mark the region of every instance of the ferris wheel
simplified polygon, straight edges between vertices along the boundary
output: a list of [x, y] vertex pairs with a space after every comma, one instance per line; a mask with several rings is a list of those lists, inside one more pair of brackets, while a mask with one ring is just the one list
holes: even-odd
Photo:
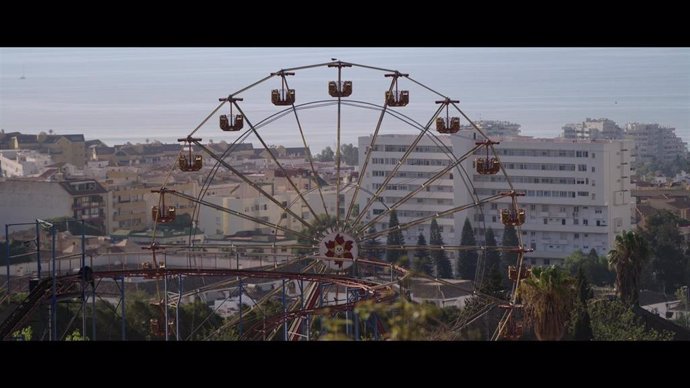
[[[519, 281], [527, 276], [519, 227], [525, 222], [525, 212], [518, 204], [519, 191], [515, 190], [495, 150], [496, 143], [463, 112], [459, 99], [444, 94], [398, 70], [334, 60], [325, 63], [282, 69], [219, 98], [219, 104], [188, 134], [180, 138], [180, 155], [158, 192], [159, 204], [153, 207], [154, 236], [150, 246], [156, 266], [156, 251], [164, 249], [188, 256], [187, 275], [235, 275], [240, 297], [248, 279], [265, 279], [282, 283], [251, 306], [256, 310], [272, 298], [282, 299], [283, 308], [261, 321], [243, 322], [243, 312], [229, 321], [238, 326], [243, 339], [268, 339], [283, 330], [284, 340], [308, 339], [313, 318], [326, 311], [352, 313], [353, 306], [364, 300], [383, 302], [410, 295], [400, 280], [421, 276], [455, 287], [463, 288], [506, 310], [492, 338], [520, 338], [519, 305], [515, 292]], [[508, 269], [513, 288], [507, 301], [480, 292], [487, 269], [485, 254], [492, 251], [515, 253], [515, 262]], [[174, 222], [182, 210], [171, 204], [186, 200], [191, 221], [187, 243], [168, 244], [159, 242], [155, 232], [156, 225]], [[455, 259], [460, 267], [462, 252], [478, 252], [476, 263], [469, 263], [472, 282], [460, 284], [449, 281], [435, 258]], [[501, 224], [516, 228], [518, 243], [513, 246], [486, 246], [484, 236], [490, 216], [497, 216]], [[427, 237], [426, 250], [436, 253], [431, 273], [420, 274], [412, 259], [418, 247], [412, 239], [419, 235]], [[172, 172], [194, 174], [200, 186], [194, 194], [167, 188]], [[475, 188], [473, 176], [503, 175], [504, 189], [488, 191]], [[478, 244], [470, 246], [460, 243], [460, 227], [466, 218], [473, 222]], [[358, 143], [357, 164], [345, 159], [344, 144]], [[228, 258], [226, 264], [212, 266], [205, 256], [214, 253]], [[333, 145], [333, 161], [322, 153], [317, 159], [317, 146]], [[215, 238], [198, 239], [193, 231], [199, 228]], [[204, 138], [223, 139], [214, 143], [203, 142]], [[360, 329], [352, 327], [352, 337]]]

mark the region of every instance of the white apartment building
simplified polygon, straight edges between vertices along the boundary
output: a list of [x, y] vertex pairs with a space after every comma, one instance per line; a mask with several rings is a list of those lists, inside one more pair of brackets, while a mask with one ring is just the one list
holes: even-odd
[[[291, 215], [285, 213], [281, 208], [268, 198], [246, 183], [212, 185], [203, 200], [213, 204], [272, 224], [277, 225], [299, 232], [305, 227], [301, 222]], [[285, 178], [278, 177], [263, 183], [257, 180], [257, 184], [274, 198], [308, 223], [312, 222], [314, 218], [306, 203], [310, 205], [317, 215], [326, 214], [319, 191], [316, 187], [312, 187], [309, 179], [292, 177], [293, 181], [299, 187], [306, 187], [302, 192], [305, 201], [302, 200], [292, 187], [288, 187]], [[207, 206], [201, 205], [199, 217], [199, 227], [208, 235], [231, 235], [245, 231], [259, 231], [266, 234], [274, 232], [272, 227]], [[330, 216], [335, 216], [336, 202], [335, 187], [331, 185], [320, 189]], [[352, 186], [343, 186], [341, 190], [340, 210], [341, 216], [346, 212], [353, 192]], [[278, 235], [284, 235], [284, 231], [278, 230]]]
[[[506, 121], [488, 120], [481, 120], [473, 122], [488, 136], [491, 137], [498, 136], [502, 137], [509, 136], [520, 136], [520, 129], [521, 125], [519, 124]], [[473, 130], [473, 127], [470, 125], [463, 125], [460, 130]]]
[[[385, 211], [386, 206], [391, 206], [410, 192], [416, 190], [431, 177], [448, 166], [452, 159], [444, 148], [434, 143], [431, 137], [424, 136], [381, 194], [383, 198], [383, 203], [377, 202], [370, 206], [363, 218], [364, 223]], [[416, 138], [416, 135], [388, 134], [377, 136], [376, 145], [372, 148], [369, 164], [362, 180], [363, 188], [358, 195], [357, 202], [362, 210], [394, 169]], [[397, 215], [401, 225], [449, 209], [453, 207], [453, 186], [452, 171], [445, 175], [397, 208]], [[454, 240], [456, 227], [452, 215], [436, 218], [445, 243], [449, 243]], [[402, 231], [407, 244], [416, 244], [419, 233], [423, 232], [428, 242], [431, 220], [425, 223]], [[371, 141], [371, 135], [358, 138], [360, 173]], [[377, 221], [374, 226], [378, 232], [387, 228], [390, 216], [386, 214]], [[441, 143], [452, 150], [450, 135], [437, 135]], [[385, 243], [385, 238], [380, 238], [381, 243]]]
[[42, 173], [52, 162], [50, 155], [40, 153], [33, 150], [0, 150], [0, 177], [25, 177]]
[[[522, 137], [518, 138], [499, 138], [500, 144], [494, 147], [516, 190], [520, 192], [525, 192], [525, 196], [518, 197], [519, 207], [526, 211], [526, 221], [521, 228], [523, 244], [535, 250], [526, 256], [528, 264], [544, 265], [561, 263], [564, 258], [579, 249], [586, 252], [593, 248], [601, 255], [607, 253], [611, 248], [618, 233], [631, 228], [631, 200], [630, 167], [633, 143], [629, 140], [606, 140], [538, 139]], [[502, 173], [494, 175], [480, 175], [473, 170], [473, 182], [480, 199], [505, 191], [508, 185]], [[485, 226], [493, 229], [500, 245], [504, 228], [500, 221], [500, 210], [509, 207], [510, 197], [495, 202], [483, 204]], [[461, 155], [475, 145], [474, 137], [467, 131], [451, 137], [456, 155]], [[470, 215], [473, 226], [478, 229], [478, 236], [484, 236], [480, 221], [482, 217], [478, 210], [473, 209], [468, 212], [458, 213], [455, 218], [455, 229], [461, 228], [466, 217]], [[465, 186], [460, 179], [455, 177], [455, 206], [472, 203], [468, 190], [460, 189]], [[465, 165], [470, 171], [474, 158], [486, 153], [483, 148], [474, 157], [467, 160]]]
[[585, 122], [568, 124], [562, 127], [563, 131], [563, 137], [569, 139], [582, 139], [593, 140], [601, 138], [604, 139], [623, 139], [623, 131], [614, 121], [604, 118], [595, 119], [587, 118]]
[[677, 157], [685, 157], [687, 154], [687, 144], [682, 141], [675, 133], [675, 128], [663, 127], [657, 124], [628, 123], [626, 126], [625, 137], [634, 141], [634, 150], [633, 155], [636, 161], [646, 162], [654, 160], [667, 161], [673, 161]]

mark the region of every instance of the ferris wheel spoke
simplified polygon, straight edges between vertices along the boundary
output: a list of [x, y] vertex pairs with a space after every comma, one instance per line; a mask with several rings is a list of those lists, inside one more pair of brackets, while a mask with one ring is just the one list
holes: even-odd
[[468, 204], [456, 207], [424, 217], [418, 219], [407, 223], [405, 223], [376, 232], [372, 233], [368, 233], [360, 236], [360, 240], [368, 240], [385, 235], [394, 230], [405, 230], [409, 228], [426, 222], [436, 218], [454, 214], [471, 208], [479, 206], [484, 203], [491, 202], [511, 195], [507, 193], [501, 193], [483, 199], [476, 203]]
[[242, 173], [217, 156], [207, 148], [199, 143], [197, 142], [195, 143], [201, 147], [202, 151], [203, 150], [217, 161], [222, 165], [235, 174], [241, 179], [268, 199], [286, 212], [292, 216], [306, 227], [312, 227], [312, 225], [301, 217], [285, 206], [273, 196], [265, 191], [258, 185], [254, 182], [248, 178]]
[[194, 129], [187, 137], [191, 137], [211, 118], [226, 102], [227, 101], [223, 101]]
[[[336, 220], [336, 224], [339, 228], [340, 224], [340, 187], [341, 183], [340, 179], [341, 165], [341, 109], [342, 106], [340, 93], [337, 100], [337, 130], [336, 153]], [[338, 88], [341, 84], [342, 65], [338, 65]]]
[[[310, 148], [306, 140], [302, 126], [294, 101], [291, 105], [292, 110], [294, 113], [295, 119], [299, 129], [301, 137], [309, 162], [311, 169], [312, 176], [314, 183], [318, 189], [320, 198], [325, 212], [326, 216], [329, 217], [328, 209], [324, 199], [323, 192], [321, 188], [321, 184], [319, 180], [319, 176], [316, 171], [314, 166], [312, 153]], [[287, 80], [285, 80], [286, 86], [289, 90], [289, 86]]]
[[381, 68], [367, 65], [352, 63], [348, 62], [344, 62], [342, 63], [346, 63], [355, 67], [359, 67], [369, 69], [376, 70], [389, 73], [392, 72], [397, 72], [397, 70]]
[[[393, 210], [405, 203], [434, 182], [442, 177], [467, 158], [480, 146], [477, 145], [443, 169], [431, 177], [425, 182], [413, 191], [407, 194], [388, 208], [387, 210], [376, 216], [361, 227], [358, 231], [359, 234], [367, 230], [367, 228], [375, 224], [375, 223]], [[478, 203], [479, 201], [474, 202]]]
[[270, 222], [259, 219], [231, 209], [226, 208], [198, 198], [176, 191], [165, 191], [172, 195], [192, 201], [197, 203], [235, 216], [241, 218], [266, 226], [280, 230], [289, 233], [301, 236], [311, 240], [310, 237], [302, 233], [289, 228], [274, 224]]
[[326, 63], [322, 63], [311, 65], [301, 66], [297, 67], [282, 69], [279, 71], [277, 73], [301, 70], [319, 67], [323, 67], [333, 63], [334, 62], [324, 62]]
[[[352, 214], [353, 209], [358, 197], [359, 191], [362, 185], [362, 181], [365, 175], [370, 160], [370, 156], [376, 143], [379, 131], [388, 107], [386, 102], [381, 108], [381, 112], [376, 125], [370, 144], [365, 152], [366, 157], [361, 169], [360, 169], [358, 178], [352, 198], [347, 211], [345, 219], [349, 220]], [[393, 89], [396, 83], [397, 78], [394, 77], [392, 80], [388, 90], [389, 94]]]
[[405, 164], [407, 160], [418, 144], [426, 134], [432, 124], [444, 107], [440, 106], [431, 117], [424, 128], [411, 144], [408, 147], [405, 153], [395, 166], [393, 170], [387, 175], [384, 181], [377, 190], [373, 198], [369, 200], [363, 209], [360, 209], [360, 211], [353, 223], [355, 225], [360, 221], [369, 208], [375, 201], [373, 200], [375, 197], [379, 197], [382, 192], [385, 191], [388, 184], [397, 174], [398, 170]]
[[446, 99], [449, 97], [445, 96], [439, 92], [412, 78], [408, 76], [406, 78], [410, 81], [420, 86], [437, 95]]
[[[493, 144], [489, 143], [487, 146], [489, 147], [493, 155], [498, 161], [501, 168], [502, 174], [503, 174], [510, 189], [511, 190], [515, 190], [511, 180], [507, 173]], [[474, 123], [455, 103], [451, 103], [456, 110], [469, 122], [472, 127], [482, 135], [486, 139], [490, 138], [483, 132], [481, 128]]]
[[[208, 191], [215, 176], [220, 168], [221, 165], [218, 159], [224, 160], [227, 154], [231, 152], [236, 146], [244, 141], [250, 135], [250, 130], [246, 130], [226, 148], [219, 158], [215, 158], [215, 163], [208, 174], [203, 181], [197, 197], [199, 199], [203, 198]], [[192, 222], [198, 222], [199, 213], [201, 209], [198, 203], [194, 202], [194, 207], [192, 213]], [[188, 239], [189, 244], [193, 245], [193, 228], [190, 228], [190, 231]]]
[[230, 96], [234, 96], [238, 95], [243, 92], [258, 85], [275, 76], [273, 73], [256, 82], [241, 89], [230, 95]]
[[[312, 214], [315, 220], [318, 220], [319, 217], [307, 200], [303, 196], [301, 192], [291, 179], [289, 174], [275, 156], [258, 132], [242, 109], [239, 106], [235, 101], [233, 104], [239, 111], [243, 115], [245, 120], [257, 138], [271, 157], [276, 164], [282, 171], [285, 175], [286, 179], [293, 188], [302, 201], [306, 206]], [[279, 206], [283, 206], [279, 204]]]

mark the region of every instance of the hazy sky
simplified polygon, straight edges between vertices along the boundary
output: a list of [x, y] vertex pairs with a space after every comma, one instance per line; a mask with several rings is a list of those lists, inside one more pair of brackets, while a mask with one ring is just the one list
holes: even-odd
[[[677, 128], [677, 134], [690, 142], [690, 49], [684, 48], [251, 48], [0, 48], [0, 129], [33, 133], [52, 129], [57, 133], [84, 133], [87, 139], [100, 138], [110, 144], [156, 138], [168, 141], [188, 134], [216, 107], [218, 98], [243, 88], [279, 69], [328, 62], [331, 58], [401, 71], [443, 94], [460, 100], [460, 107], [472, 119], [508, 120], [522, 125], [523, 135], [557, 136], [565, 123], [580, 122], [587, 118], [608, 117], [622, 126], [628, 121], [655, 122]], [[321, 108], [300, 111], [299, 116], [310, 145], [316, 150], [335, 143], [337, 111], [333, 105]], [[329, 99], [326, 82], [337, 78], [335, 69], [319, 68], [299, 71], [288, 79], [291, 88], [295, 88], [298, 103]], [[376, 70], [343, 69], [343, 79], [354, 81], [353, 99], [380, 105], [391, 80]], [[281, 86], [275, 77], [247, 91], [241, 106], [251, 121], [256, 123], [281, 109], [270, 104], [270, 90]], [[344, 142], [357, 142], [356, 137], [371, 133], [376, 124], [377, 112], [345, 107], [341, 124]], [[410, 90], [411, 105], [397, 110], [425, 123], [434, 110], [436, 96], [407, 80], [401, 80], [400, 88]], [[260, 130], [269, 144], [302, 145], [293, 114], [286, 116]], [[202, 138], [232, 141], [238, 134], [219, 131], [217, 114], [198, 132]], [[400, 122], [386, 119], [383, 131], [406, 132]]]

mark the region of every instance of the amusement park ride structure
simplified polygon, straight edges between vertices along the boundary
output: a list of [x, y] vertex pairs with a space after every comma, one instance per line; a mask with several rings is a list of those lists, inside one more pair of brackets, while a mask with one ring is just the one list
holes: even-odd
[[[409, 297], [408, 278], [426, 277], [443, 284], [470, 292], [486, 303], [477, 315], [455, 326], [458, 330], [497, 307], [505, 310], [491, 339], [519, 339], [523, 331], [518, 318], [521, 307], [516, 295], [517, 284], [529, 273], [522, 259], [528, 250], [521, 244], [519, 228], [525, 221], [525, 211], [518, 206], [517, 197], [523, 194], [515, 190], [494, 149], [495, 144], [459, 107], [459, 102], [396, 70], [334, 60], [330, 62], [279, 70], [220, 99], [219, 103], [205, 119], [186, 136], [178, 139], [181, 144], [179, 157], [171, 168], [204, 176], [203, 185], [196, 196], [166, 188], [167, 178], [160, 188], [151, 192], [158, 194], [159, 203], [150, 210], [154, 225], [152, 242], [143, 248], [150, 252], [150, 262], [129, 268], [103, 270], [86, 266], [83, 246], [80, 273], [57, 276], [53, 259], [51, 276], [38, 277], [28, 295], [0, 325], [0, 338], [7, 340], [26, 323], [32, 312], [49, 303], [51, 313], [51, 340], [59, 339], [55, 317], [56, 303], [77, 295], [82, 304], [81, 312], [86, 335], [86, 302], [95, 303], [98, 285], [104, 279], [113, 279], [121, 291], [119, 303], [121, 317], [125, 317], [125, 279], [131, 277], [158, 279], [165, 284], [165, 296], [156, 300], [162, 316], [150, 322], [152, 335], [180, 340], [179, 307], [184, 297], [204, 290], [233, 288], [240, 297], [238, 313], [226, 320], [226, 325], [235, 325], [241, 339], [255, 340], [279, 338], [286, 340], [310, 340], [314, 319], [320, 316], [344, 313], [348, 318], [347, 334], [359, 341], [361, 328], [370, 327], [379, 339], [386, 329], [376, 317], [361, 323], [353, 308], [367, 299], [382, 303]], [[500, 247], [448, 245], [429, 245], [427, 249], [455, 253], [473, 249], [479, 253], [473, 289], [413, 272], [409, 269], [371, 257], [368, 242], [392, 232], [430, 223], [434, 218], [449, 217], [470, 209], [484, 214], [484, 205], [503, 199], [510, 200], [509, 206], [499, 211], [501, 223], [518, 228], [518, 246]], [[419, 133], [382, 184], [373, 192], [364, 187], [363, 180], [372, 162], [369, 151], [359, 163], [359, 174], [343, 180], [341, 141], [343, 135], [344, 107], [379, 112], [368, 150], [377, 145], [384, 118], [394, 119]], [[273, 259], [288, 249], [283, 261], [241, 269], [238, 258], [248, 253], [233, 245], [227, 255], [237, 257], [235, 268], [208, 268], [201, 259], [212, 245], [193, 241], [192, 234], [202, 208], [228, 214], [272, 231], [273, 240], [262, 245]], [[424, 188], [452, 172], [462, 175], [472, 203], [451, 205], [447, 209], [378, 231], [372, 231], [371, 226], [422, 192]], [[335, 121], [335, 215], [330, 214], [324, 195], [325, 190], [307, 141], [303, 111], [328, 106], [337, 107]], [[291, 203], [279, 199], [226, 160], [236, 147], [252, 135], [264, 146], [269, 159], [283, 175], [296, 196]], [[393, 202], [383, 201], [388, 186], [422, 139], [430, 139], [448, 158], [449, 162], [415, 189]], [[257, 217], [207, 200], [205, 195], [219, 170], [228, 171], [280, 211], [280, 218]], [[280, 118], [294, 116], [294, 126], [304, 147], [309, 168], [308, 177], [314, 185], [306, 189], [297, 185], [265, 139], [272, 134], [265, 128]], [[508, 301], [478, 291], [485, 271], [484, 255], [492, 250], [516, 253], [517, 262], [508, 268], [513, 287]], [[162, 244], [157, 240], [156, 226], [176, 221], [176, 207], [165, 203], [173, 196], [194, 203], [189, 241], [185, 244]], [[323, 83], [329, 98], [300, 103], [287, 78], [316, 68], [335, 69], [337, 78]], [[390, 79], [387, 90], [381, 90], [379, 104], [355, 99], [357, 82], [343, 79], [343, 72], [350, 68], [379, 73]], [[264, 93], [279, 111], [257, 120], [244, 104], [247, 92], [258, 88], [273, 78], [279, 78], [280, 86]], [[408, 85], [432, 96], [438, 106], [425, 125], [400, 112], [412, 101]], [[230, 111], [218, 117], [220, 130], [235, 138], [222, 153], [204, 144], [198, 133], [226, 104]], [[471, 151], [458, 158], [440, 139], [439, 135], [461, 136], [460, 121], [464, 120], [476, 131], [477, 141]], [[505, 174], [506, 190], [482, 198], [471, 184], [470, 173], [484, 175]], [[247, 280], [268, 279], [282, 284], [248, 307], [243, 307], [242, 299]], [[259, 322], [247, 322], [247, 314], [271, 300], [280, 300], [282, 311]], [[183, 293], [183, 280], [190, 277], [219, 277], [223, 280]], [[167, 265], [167, 254], [187, 255], [189, 265], [184, 267]], [[333, 302], [327, 300], [330, 291], [345, 288], [346, 299]], [[415, 250], [415, 245], [378, 245], [381, 250]], [[374, 203], [384, 203], [386, 210], [371, 217], [369, 210]], [[167, 287], [172, 278], [177, 280], [178, 295], [169, 295]], [[292, 236], [295, 244], [277, 245], [278, 236]], [[286, 288], [291, 283], [299, 288], [298, 296], [288, 297]], [[12, 294], [8, 259], [6, 294]], [[349, 204], [342, 203], [344, 189], [352, 193]], [[307, 200], [306, 196], [317, 191], [321, 202]], [[359, 195], [370, 195], [365, 205], [359, 208]], [[472, 171], [461, 163], [473, 156]], [[125, 322], [122, 318], [122, 340], [127, 338]], [[326, 226], [318, 228], [318, 220], [327, 220]], [[95, 339], [96, 326], [91, 329], [91, 339]], [[169, 310], [175, 310], [175, 318], [170, 317]]]

